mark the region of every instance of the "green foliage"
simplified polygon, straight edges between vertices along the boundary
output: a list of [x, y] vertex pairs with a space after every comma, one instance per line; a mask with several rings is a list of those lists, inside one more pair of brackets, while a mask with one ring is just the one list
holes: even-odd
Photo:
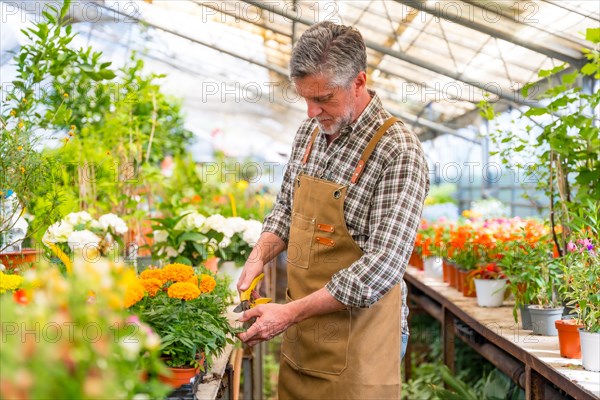
[[157, 259], [164, 259], [170, 262], [181, 263], [192, 266], [200, 265], [203, 262], [214, 252], [217, 245], [223, 238], [223, 233], [207, 229], [205, 233], [203, 224], [205, 217], [195, 212], [187, 212], [175, 217], [153, 218], [153, 233], [147, 235], [155, 240], [152, 246], [151, 246], [153, 257]]
[[104, 60], [102, 54], [90, 48], [75, 49], [69, 46], [75, 36], [65, 17], [70, 2], [66, 1], [60, 11], [49, 6], [44, 14], [45, 19], [23, 31], [30, 43], [24, 44], [14, 58], [18, 75], [4, 91], [2, 125], [0, 191], [11, 189], [18, 194], [23, 205], [36, 217], [33, 222], [37, 235], [53, 221], [74, 210], [85, 209], [93, 214], [112, 212], [128, 217], [138, 207], [139, 193], [151, 195], [151, 186], [159, 177], [152, 168], [167, 154], [181, 155], [194, 135], [185, 129], [180, 103], [162, 93], [157, 80], [163, 76], [143, 73], [144, 63], [133, 54], [128, 64], [119, 70], [111, 69], [111, 63]]
[[[129, 309], [136, 314], [156, 332], [161, 336], [161, 353], [166, 358], [166, 364], [173, 367], [198, 366], [198, 355], [202, 354], [206, 357], [207, 365], [211, 366], [214, 357], [220, 355], [227, 343], [233, 343], [233, 335], [238, 331], [230, 325], [225, 315], [225, 311], [229, 297], [225, 282], [219, 282], [215, 275], [204, 269], [200, 269], [200, 273], [213, 277], [218, 285], [210, 292], [206, 292], [191, 300], [186, 300], [169, 297], [167, 289], [173, 282], [168, 283], [154, 295], [147, 294]], [[201, 280], [206, 278], [199, 274], [197, 278]]]
[[454, 196], [457, 190], [457, 185], [450, 183], [446, 183], [439, 185], [432, 185], [426, 198], [425, 203], [427, 205], [450, 203], [456, 204], [457, 202]]
[[[595, 44], [595, 48], [584, 52], [589, 62], [580, 69], [563, 75], [561, 83], [546, 90], [541, 97], [545, 105], [531, 108], [523, 114], [521, 121], [530, 120], [537, 126], [536, 118], [543, 117], [549, 122], [535, 129], [530, 124], [526, 127], [525, 132], [517, 133], [511, 128], [490, 133], [491, 139], [499, 148], [499, 155], [504, 164], [533, 172], [539, 177], [538, 188], [543, 189], [550, 200], [550, 216], [553, 225], [569, 225], [572, 217], [587, 198], [600, 203], [600, 129], [595, 121], [595, 110], [600, 102], [600, 92], [585, 93], [579, 85], [585, 77], [596, 80], [600, 78], [599, 63], [600, 59], [598, 29], [588, 29], [586, 37]], [[485, 118], [493, 119], [495, 115], [491, 106], [487, 101], [480, 104], [481, 113]], [[564, 64], [550, 70], [540, 71], [539, 76], [548, 79], [565, 69]], [[555, 239], [562, 255], [567, 240], [565, 232], [561, 241]], [[526, 97], [534, 83], [523, 87], [523, 93]], [[528, 159], [527, 166], [518, 159]]]

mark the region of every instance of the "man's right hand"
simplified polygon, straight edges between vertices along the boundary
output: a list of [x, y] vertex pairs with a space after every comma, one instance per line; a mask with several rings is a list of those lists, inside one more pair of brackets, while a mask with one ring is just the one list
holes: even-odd
[[[249, 258], [246, 262], [240, 277], [237, 283], [237, 288], [240, 293], [248, 289], [255, 278], [263, 272], [264, 265], [261, 259], [255, 258]], [[258, 288], [255, 289], [258, 290]]]

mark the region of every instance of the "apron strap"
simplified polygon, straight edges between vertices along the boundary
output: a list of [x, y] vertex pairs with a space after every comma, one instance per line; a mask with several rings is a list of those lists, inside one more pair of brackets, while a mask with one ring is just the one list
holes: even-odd
[[302, 160], [302, 165], [306, 164], [310, 155], [314, 142], [319, 131], [318, 125], [313, 131], [313, 132], [308, 145], [305, 151], [304, 156]]
[[356, 167], [351, 179], [351, 184], [356, 184], [362, 174], [367, 161], [381, 138], [392, 124], [401, 120], [395, 117], [392, 117], [387, 120], [384, 123], [379, 129], [367, 145]]

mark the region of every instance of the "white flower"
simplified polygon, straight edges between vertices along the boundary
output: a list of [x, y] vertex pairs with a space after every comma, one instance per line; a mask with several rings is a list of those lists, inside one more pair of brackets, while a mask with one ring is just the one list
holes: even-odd
[[146, 343], [146, 347], [151, 350], [159, 348], [161, 344], [161, 340], [159, 336], [151, 330], [147, 331]]
[[231, 218], [227, 218], [226, 223], [227, 229], [230, 229], [234, 233], [243, 232], [246, 228], [247, 224], [246, 220], [240, 217], [229, 217]]
[[0, 271], [6, 271], [6, 266], [5, 268], [4, 264], [0, 263]]
[[225, 233], [224, 229], [226, 222], [226, 218], [219, 214], [215, 214], [210, 216], [205, 220], [203, 228], [201, 233], [208, 233], [211, 229], [220, 232]]
[[153, 232], [154, 234], [154, 240], [156, 243], [165, 242], [166, 242], [167, 239], [169, 235], [167, 231], [163, 230], [157, 230]]
[[68, 244], [72, 251], [78, 248], [83, 248], [87, 246], [95, 246], [97, 249], [102, 238], [100, 238], [92, 232], [88, 230], [83, 230], [72, 232], [68, 237]]
[[93, 220], [92, 216], [87, 212], [85, 211], [80, 211], [82, 212], [71, 213], [66, 216], [63, 220], [64, 220], [74, 226], [81, 224], [84, 224], [88, 222]]
[[258, 221], [254, 220], [247, 220], [245, 229], [242, 234], [242, 239], [251, 246], [254, 246], [258, 241], [262, 232], [262, 223]]
[[224, 237], [220, 243], [219, 242], [219, 247], [224, 249], [228, 247], [231, 243], [231, 239], [228, 237]]
[[112, 213], [107, 214], [103, 215], [98, 219], [103, 229], [107, 231], [111, 229], [117, 234], [121, 235], [127, 233], [128, 229], [124, 221], [119, 217]]
[[44, 234], [43, 241], [52, 243], [63, 242], [67, 241], [70, 234], [73, 233], [73, 225], [63, 220], [55, 223], [50, 226]]
[[123, 348], [125, 357], [129, 360], [133, 360], [138, 359], [141, 348], [141, 343], [137, 338], [133, 338], [129, 337], [120, 342], [120, 346]]
[[174, 248], [170, 246], [166, 247], [165, 250], [167, 257], [176, 257], [180, 254], [182, 253], [185, 248], [185, 242], [183, 243], [181, 243], [180, 247], [177, 249]]
[[175, 229], [185, 231], [198, 231], [203, 228], [206, 217], [199, 213], [194, 211], [184, 217], [176, 224]]

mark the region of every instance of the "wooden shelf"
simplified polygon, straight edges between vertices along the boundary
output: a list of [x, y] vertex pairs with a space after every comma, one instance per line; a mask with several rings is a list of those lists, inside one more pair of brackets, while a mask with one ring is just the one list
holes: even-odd
[[477, 306], [476, 298], [467, 298], [440, 279], [427, 278], [421, 270], [408, 266], [405, 277], [409, 292], [409, 307], [411, 302], [419, 307], [442, 323], [443, 351], [445, 363], [454, 371], [454, 337], [459, 337], [525, 389], [527, 399], [567, 398], [584, 399], [600, 399], [600, 373], [584, 370], [579, 359], [560, 358], [558, 338], [553, 337], [533, 335], [531, 331], [521, 329], [514, 321], [512, 311], [514, 303], [505, 301], [504, 306], [497, 308], [485, 308]]

